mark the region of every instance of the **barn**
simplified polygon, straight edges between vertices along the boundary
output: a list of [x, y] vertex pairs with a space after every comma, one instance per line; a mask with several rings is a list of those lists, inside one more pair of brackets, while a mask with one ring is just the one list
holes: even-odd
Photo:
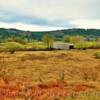
[[74, 48], [74, 44], [61, 42], [54, 42], [53, 45], [53, 49], [63, 50], [67, 50], [72, 49]]

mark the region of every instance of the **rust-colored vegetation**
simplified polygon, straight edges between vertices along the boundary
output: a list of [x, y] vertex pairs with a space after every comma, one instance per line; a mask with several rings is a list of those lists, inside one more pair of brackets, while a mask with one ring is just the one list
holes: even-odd
[[[4, 53], [5, 52], [0, 53], [0, 100], [68, 100], [69, 96], [71, 100], [86, 100], [81, 98], [79, 93], [95, 91], [98, 92], [100, 91], [100, 60], [95, 58], [94, 55], [95, 52], [99, 51], [99, 49], [97, 50], [80, 50], [60, 51], [40, 51], [28, 52], [30, 51], [22, 52], [15, 52], [14, 54]], [[88, 100], [93, 100], [91, 99], [85, 99]], [[96, 100], [100, 100], [98, 99], [93, 99]]]

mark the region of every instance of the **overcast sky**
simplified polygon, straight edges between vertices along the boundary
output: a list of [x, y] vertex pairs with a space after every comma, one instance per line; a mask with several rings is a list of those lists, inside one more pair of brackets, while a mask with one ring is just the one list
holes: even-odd
[[74, 28], [100, 28], [100, 0], [0, 0], [0, 27], [9, 28], [14, 28], [26, 30], [36, 31], [53, 30], [59, 29]]

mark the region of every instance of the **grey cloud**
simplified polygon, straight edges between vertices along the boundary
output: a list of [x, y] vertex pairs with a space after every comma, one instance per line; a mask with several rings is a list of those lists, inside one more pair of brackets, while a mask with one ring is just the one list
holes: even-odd
[[75, 25], [70, 24], [70, 20], [75, 20], [82, 19], [80, 20], [86, 19], [90, 20], [95, 19], [100, 19], [100, 8], [99, 3], [100, 5], [100, 0], [0, 0], [0, 21], [7, 22], [19, 22], [33, 24], [56, 26], [68, 26], [70, 27]]
[[58, 19], [51, 21], [50, 21], [47, 19], [40, 18], [35, 16], [34, 17], [21, 15], [22, 14], [17, 14], [9, 12], [4, 12], [0, 11], [1, 12], [0, 17], [0, 22], [11, 23], [21, 23], [35, 25], [39, 25], [43, 26], [41, 25], [46, 26], [52, 27], [50, 26], [63, 27], [67, 27], [71, 28], [72, 26], [75, 27], [75, 25], [73, 25], [68, 21]]

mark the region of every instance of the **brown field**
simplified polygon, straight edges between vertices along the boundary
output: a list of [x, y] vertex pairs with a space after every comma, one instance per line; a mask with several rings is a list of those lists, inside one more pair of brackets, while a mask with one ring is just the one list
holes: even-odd
[[[98, 99], [83, 99], [79, 96], [75, 97], [71, 96], [73, 92], [77, 93], [85, 91], [100, 91], [100, 59], [96, 59], [93, 54], [97, 51], [100, 51], [100, 50], [70, 50], [68, 51], [32, 51], [34, 52], [28, 51], [20, 52], [16, 52], [12, 54], [5, 52], [0, 53], [0, 100], [100, 100]], [[52, 94], [54, 96], [48, 96], [48, 92]], [[69, 97], [70, 94], [71, 98], [72, 99], [68, 99], [67, 96]], [[57, 95], [59, 94], [60, 96]]]

